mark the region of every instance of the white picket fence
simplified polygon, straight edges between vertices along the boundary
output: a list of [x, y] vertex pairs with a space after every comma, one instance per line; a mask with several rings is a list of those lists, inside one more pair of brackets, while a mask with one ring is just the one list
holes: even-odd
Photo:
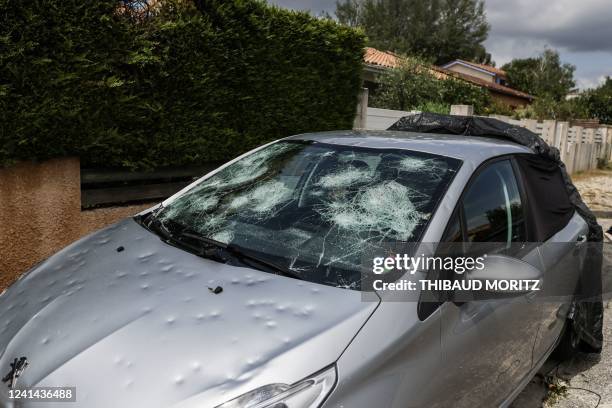
[[[514, 125], [522, 126], [541, 136], [548, 144], [559, 149], [562, 160], [565, 164], [569, 174], [591, 170], [596, 168], [598, 159], [612, 160], [612, 126], [602, 126], [598, 128], [585, 128], [578, 126], [569, 127], [569, 122], [550, 120], [540, 121], [527, 119], [515, 120], [509, 117], [498, 115], [490, 115], [492, 117]], [[415, 112], [400, 111], [367, 107], [367, 110], [361, 109], [355, 122], [355, 128], [373, 130], [382, 130], [386, 129], [400, 118]]]
[[541, 136], [548, 144], [559, 149], [561, 159], [565, 164], [569, 174], [597, 169], [598, 159], [609, 161], [612, 157], [612, 126], [603, 126], [596, 128], [584, 128], [580, 126], [570, 127], [569, 122], [550, 120], [541, 121], [525, 119], [515, 120], [505, 116], [497, 115], [490, 116], [514, 125], [522, 126]]

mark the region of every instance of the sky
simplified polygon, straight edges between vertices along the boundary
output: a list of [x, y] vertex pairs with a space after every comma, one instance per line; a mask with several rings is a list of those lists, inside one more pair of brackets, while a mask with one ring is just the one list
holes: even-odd
[[[596, 86], [602, 82], [606, 75], [612, 76], [612, 1], [608, 0], [485, 0], [485, 6], [491, 29], [485, 45], [498, 67], [514, 58], [523, 58], [536, 56], [546, 47], [557, 49], [563, 62], [571, 63], [576, 66], [575, 76], [577, 81], [577, 86], [583, 89]], [[317, 15], [325, 10], [333, 15], [335, 8], [335, 0], [268, 0], [269, 3], [293, 9], [308, 10]]]

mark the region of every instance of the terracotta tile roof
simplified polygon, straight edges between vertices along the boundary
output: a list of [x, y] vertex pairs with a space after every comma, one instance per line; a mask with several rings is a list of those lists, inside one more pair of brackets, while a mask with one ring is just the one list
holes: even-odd
[[506, 77], [506, 72], [498, 68], [491, 66], [483, 64], [476, 63], [463, 60], [456, 60], [468, 65], [470, 65], [486, 71], [501, 77]]
[[369, 47], [365, 47], [364, 62], [367, 64], [379, 66], [389, 68], [396, 68], [399, 64], [399, 57], [389, 52], [385, 52]]

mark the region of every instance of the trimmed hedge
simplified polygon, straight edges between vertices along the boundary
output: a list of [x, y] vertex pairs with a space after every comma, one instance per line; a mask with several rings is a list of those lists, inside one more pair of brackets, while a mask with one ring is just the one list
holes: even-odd
[[352, 126], [360, 83], [364, 38], [361, 32], [307, 14], [278, 9], [256, 0], [206, 1], [207, 13], [200, 13], [190, 1], [164, 1], [162, 7], [146, 18], [119, 12], [117, 0], [0, 0], [0, 165], [17, 160], [42, 159], [70, 155], [80, 156], [83, 167], [102, 167], [155, 168], [174, 165], [193, 165], [226, 160], [267, 141], [299, 132], [346, 128]]

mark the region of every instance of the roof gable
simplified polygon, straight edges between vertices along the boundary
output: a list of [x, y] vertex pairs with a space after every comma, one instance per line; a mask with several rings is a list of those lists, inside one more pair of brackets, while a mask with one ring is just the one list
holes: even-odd
[[442, 66], [442, 67], [447, 69], [455, 65], [461, 65], [484, 73], [492, 76], [496, 76], [504, 78], [506, 77], [506, 72], [498, 68], [491, 66], [483, 64], [476, 63], [463, 60], [454, 60]]

